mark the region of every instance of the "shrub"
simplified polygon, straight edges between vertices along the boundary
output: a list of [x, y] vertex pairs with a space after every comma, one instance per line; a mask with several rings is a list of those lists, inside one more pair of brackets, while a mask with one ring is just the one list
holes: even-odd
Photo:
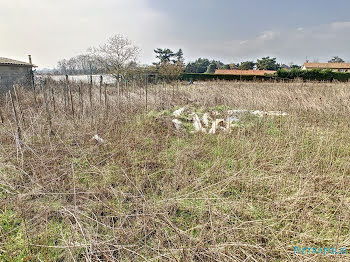
[[348, 81], [350, 78], [350, 73], [336, 72], [334, 72], [330, 70], [323, 70], [317, 69], [309, 70], [293, 69], [289, 71], [288, 71], [284, 69], [279, 69], [277, 72], [277, 77], [282, 78], [290, 79], [301, 78], [304, 80], [326, 81], [331, 81], [336, 80], [344, 82]]
[[263, 76], [245, 75], [241, 75], [243, 76], [237, 75], [230, 75], [210, 74], [202, 74], [192, 73], [190, 74], [183, 74], [182, 76], [182, 80], [186, 80], [187, 81], [191, 80], [196, 81], [218, 80], [241, 80], [245, 81], [262, 80], [269, 80], [273, 78], [273, 76]]

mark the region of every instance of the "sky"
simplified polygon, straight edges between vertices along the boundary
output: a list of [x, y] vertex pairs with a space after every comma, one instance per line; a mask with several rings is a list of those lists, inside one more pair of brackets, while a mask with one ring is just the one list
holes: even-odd
[[328, 0], [295, 0], [291, 1], [271, 0], [252, 0], [248, 1], [224, 0], [118, 0], [0, 0], [0, 56], [24, 61], [28, 59], [28, 54], [32, 54], [33, 62], [41, 68], [54, 68], [58, 60], [71, 57], [85, 52], [90, 47], [101, 45], [110, 37], [116, 34], [123, 34], [141, 49], [138, 63], [147, 64], [155, 61], [153, 49], [158, 48], [169, 48], [175, 51], [182, 48], [186, 62], [193, 61], [199, 57], [218, 60], [228, 63], [233, 63], [260, 58], [265, 56], [276, 57], [278, 62], [288, 64], [292, 63], [303, 64], [307, 58], [311, 61], [326, 62], [334, 56], [339, 56], [350, 62], [349, 44], [350, 40], [350, 0], [339, 0], [335, 3]]

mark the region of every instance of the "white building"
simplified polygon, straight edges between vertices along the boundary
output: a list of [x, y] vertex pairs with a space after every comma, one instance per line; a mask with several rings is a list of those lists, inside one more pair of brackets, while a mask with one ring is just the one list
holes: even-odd
[[319, 69], [324, 70], [331, 70], [334, 72], [350, 72], [350, 63], [312, 63], [306, 62], [302, 67], [303, 70]]

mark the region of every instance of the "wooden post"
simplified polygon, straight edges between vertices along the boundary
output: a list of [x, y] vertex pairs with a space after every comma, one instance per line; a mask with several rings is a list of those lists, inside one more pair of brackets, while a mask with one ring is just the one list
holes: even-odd
[[4, 123], [4, 119], [3, 114], [1, 108], [0, 109], [0, 113], [1, 123], [3, 124]]
[[74, 111], [73, 99], [72, 92], [72, 87], [70, 84], [69, 89], [69, 93], [70, 97], [71, 107], [73, 117], [73, 119], [75, 114]]
[[53, 135], [52, 124], [51, 114], [50, 113], [48, 101], [46, 89], [46, 80], [44, 86], [43, 86], [41, 82], [41, 88], [43, 93], [45, 105], [46, 113], [47, 117], [47, 121], [49, 125], [50, 131], [50, 135]]
[[67, 104], [67, 96], [68, 90], [67, 92], [68, 86], [68, 80], [69, 82], [68, 77], [68, 75], [65, 76], [66, 80], [66, 81], [63, 92], [64, 94], [64, 105], [66, 110]]
[[24, 117], [22, 105], [20, 99], [18, 90], [16, 85], [13, 86], [14, 92], [16, 99], [19, 109], [20, 117], [19, 121], [24, 125], [22, 126], [25, 126], [25, 122]]
[[90, 79], [89, 92], [90, 108], [91, 120], [91, 126], [93, 126], [94, 117], [93, 106], [92, 94], [93, 82], [92, 75], [90, 75]]
[[55, 99], [54, 89], [51, 85], [51, 89], [52, 101], [54, 112], [56, 112]]
[[154, 92], [155, 106], [157, 103], [157, 85], [152, 86], [154, 87]]
[[120, 108], [120, 99], [121, 101], [120, 97], [121, 93], [120, 95], [120, 87], [119, 76], [116, 81], [117, 89], [117, 105], [119, 110]]
[[100, 78], [99, 93], [99, 101], [101, 105], [102, 97], [102, 89], [103, 81], [103, 77], [101, 74]]
[[145, 85], [145, 89], [146, 103], [146, 112], [148, 109], [147, 110], [148, 105], [148, 79], [146, 75]]
[[84, 82], [80, 81], [79, 90], [79, 97], [81, 112], [82, 115], [83, 113], [83, 106], [84, 108], [83, 104], [84, 104], [83, 100], [83, 96], [82, 89], [83, 83]]
[[17, 113], [15, 106], [15, 104], [12, 96], [11, 91], [9, 91], [9, 95], [12, 106], [12, 108], [14, 116], [16, 126], [17, 130], [17, 135], [16, 139], [19, 140], [15, 142], [19, 142], [21, 139], [21, 130], [19, 124]]
[[107, 85], [105, 82], [104, 87], [104, 98], [105, 108], [106, 114], [108, 117], [108, 107], [107, 92]]
[[34, 100], [35, 104], [37, 103], [36, 94], [35, 86], [34, 73], [32, 67], [30, 70], [30, 78], [32, 79], [30, 79], [33, 92]]
[[93, 84], [92, 80], [92, 76], [90, 76], [90, 81], [89, 90], [89, 94], [90, 108], [92, 114], [93, 101], [92, 103], [92, 88]]

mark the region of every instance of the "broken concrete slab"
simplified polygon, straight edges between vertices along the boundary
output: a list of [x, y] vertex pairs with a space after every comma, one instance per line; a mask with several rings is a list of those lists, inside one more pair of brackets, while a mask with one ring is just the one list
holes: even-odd
[[181, 121], [177, 119], [173, 119], [172, 122], [174, 125], [175, 129], [180, 130], [183, 128], [183, 125]]
[[173, 114], [176, 118], [177, 117], [181, 116], [185, 109], [183, 106], [182, 108], [180, 108], [174, 111]]

